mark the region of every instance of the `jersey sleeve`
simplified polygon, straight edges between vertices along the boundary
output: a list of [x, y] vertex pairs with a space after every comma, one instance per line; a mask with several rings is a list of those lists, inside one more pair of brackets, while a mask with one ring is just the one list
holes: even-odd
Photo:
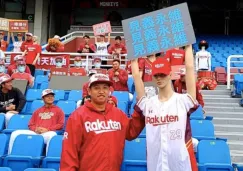
[[190, 112], [190, 110], [195, 109], [198, 107], [198, 102], [193, 99], [189, 94], [181, 94], [181, 99], [185, 107], [187, 112]]
[[145, 117], [146, 115], [146, 111], [149, 101], [149, 99], [145, 96], [143, 96], [143, 97], [139, 99], [136, 105], [142, 112]]

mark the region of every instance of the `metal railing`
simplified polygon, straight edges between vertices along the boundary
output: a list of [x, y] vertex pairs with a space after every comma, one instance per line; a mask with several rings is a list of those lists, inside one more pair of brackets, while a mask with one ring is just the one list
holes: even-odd
[[227, 59], [227, 89], [231, 89], [231, 75], [238, 74], [236, 73], [231, 73], [231, 68], [243, 69], [243, 67], [231, 67], [231, 63], [243, 63], [243, 61], [236, 61], [238, 60], [231, 61], [232, 58], [243, 58], [243, 55], [230, 55]]

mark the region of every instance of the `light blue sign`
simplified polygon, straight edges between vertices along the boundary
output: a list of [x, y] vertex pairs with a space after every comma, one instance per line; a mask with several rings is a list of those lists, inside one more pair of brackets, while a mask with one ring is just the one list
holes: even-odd
[[126, 41], [126, 45], [128, 52], [128, 59], [132, 59], [149, 55], [157, 53], [164, 52], [169, 49], [177, 47], [181, 47], [190, 44], [195, 44], [196, 40], [190, 16], [188, 9], [187, 3], [183, 3], [178, 5], [177, 5], [166, 8], [128, 19], [122, 21], [124, 36]]

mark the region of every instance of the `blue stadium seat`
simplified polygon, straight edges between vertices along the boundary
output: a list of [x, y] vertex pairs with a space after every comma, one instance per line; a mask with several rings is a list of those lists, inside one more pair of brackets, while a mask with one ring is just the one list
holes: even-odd
[[125, 91], [114, 91], [112, 95], [116, 97], [118, 101], [124, 101], [129, 102], [129, 93]]
[[13, 115], [10, 120], [8, 124], [7, 128], [2, 131], [4, 133], [10, 137], [10, 134], [14, 131], [19, 129], [23, 130], [27, 130], [29, 129], [28, 126], [29, 120], [30, 122], [31, 115]]
[[57, 104], [57, 106], [61, 108], [67, 117], [68, 116], [76, 109], [76, 102], [72, 101], [58, 101]]
[[233, 164], [233, 167], [238, 171], [243, 171], [243, 165], [235, 164]]
[[125, 101], [118, 101], [118, 108], [128, 115], [129, 114], [128, 111], [128, 103]]
[[146, 154], [146, 139], [144, 138], [138, 138], [132, 141], [126, 141], [125, 145], [124, 158], [122, 169], [124, 171], [147, 171]]
[[45, 90], [43, 89], [48, 89], [49, 87], [49, 82], [42, 82], [40, 86], [40, 89]]
[[230, 151], [228, 146], [226, 142], [221, 140], [203, 140], [199, 142], [198, 147], [198, 165], [199, 171], [233, 171], [233, 168], [231, 164]]
[[193, 137], [199, 140], [212, 139], [212, 140], [216, 139], [214, 132], [214, 126], [212, 122], [213, 121], [205, 120], [190, 120], [191, 127], [192, 131], [192, 137]]
[[129, 92], [133, 94], [135, 90], [134, 81], [132, 77], [129, 77], [127, 83], [129, 91]]
[[190, 119], [199, 120], [205, 119], [204, 118], [203, 114], [204, 116], [203, 111], [203, 110], [201, 105], [199, 105], [198, 109], [191, 114]]
[[0, 132], [4, 129], [5, 123], [5, 114], [4, 113], [0, 113]]
[[44, 101], [42, 100], [34, 100], [31, 105], [30, 111], [25, 113], [29, 113], [27, 114], [31, 115], [39, 108], [43, 106], [44, 106]]
[[0, 167], [0, 171], [12, 171], [12, 169], [7, 167]]
[[49, 144], [49, 146], [48, 150], [47, 155], [44, 159], [42, 165], [43, 168], [52, 168], [57, 170], [55, 171], [58, 171], [60, 166], [60, 161], [62, 146], [62, 142], [63, 136], [59, 135], [55, 136], [51, 139], [51, 140]]
[[[25, 171], [59, 171], [54, 169], [40, 168], [29, 168], [24, 170]], [[0, 171], [1, 171], [1, 170], [0, 169]]]
[[68, 100], [71, 101], [75, 101], [82, 100], [82, 90], [71, 90], [69, 94]]
[[36, 89], [40, 89], [41, 83], [46, 82], [48, 82], [48, 75], [37, 75], [34, 82], [34, 87], [32, 88]]
[[40, 89], [28, 89], [26, 96], [26, 100], [28, 101], [32, 101], [37, 100], [42, 98], [42, 90]]
[[146, 138], [146, 125], [140, 134], [139, 137], [142, 138]]
[[44, 70], [38, 69], [36, 69], [35, 72], [35, 77], [37, 77], [39, 75], [44, 75]]
[[3, 157], [5, 156], [6, 149], [7, 151], [8, 136], [4, 134], [0, 134], [0, 166], [2, 166], [3, 161]]
[[64, 90], [53, 90], [55, 94], [55, 101], [64, 100], [65, 92]]
[[40, 135], [18, 135], [15, 140], [13, 146], [12, 150], [10, 155], [9, 155], [4, 158], [4, 165], [5, 167], [9, 167], [14, 171], [22, 171], [28, 168], [34, 168], [39, 167], [41, 159], [41, 155], [43, 152], [44, 144], [44, 140], [42, 136]]
[[241, 91], [243, 91], [243, 75], [241, 74], [235, 74], [234, 77], [234, 84], [236, 92], [237, 95], [241, 95]]

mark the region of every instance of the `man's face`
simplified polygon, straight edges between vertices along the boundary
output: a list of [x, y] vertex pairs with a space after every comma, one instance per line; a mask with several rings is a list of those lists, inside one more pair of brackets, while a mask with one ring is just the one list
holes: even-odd
[[114, 106], [115, 108], [116, 106], [116, 105], [112, 99], [110, 98], [108, 101], [108, 103]]
[[100, 36], [100, 41], [104, 41], [105, 39], [105, 37], [104, 36]]
[[53, 104], [54, 100], [54, 95], [53, 94], [49, 94], [43, 97], [43, 99], [44, 103], [49, 105]]
[[120, 65], [119, 62], [115, 61], [114, 63], [113, 61], [113, 68], [114, 70], [118, 70]]
[[32, 40], [32, 36], [27, 35], [26, 38], [28, 40]]
[[22, 40], [22, 36], [20, 35], [17, 36], [17, 37], [20, 42]]
[[180, 78], [181, 82], [185, 83], [185, 75], [182, 75]]
[[95, 103], [96, 104], [102, 105], [106, 103], [107, 103], [108, 99], [109, 99], [110, 89], [109, 85], [104, 83], [99, 83], [92, 85], [88, 90], [88, 92], [91, 97], [91, 101]]
[[3, 83], [2, 87], [8, 90], [12, 90], [12, 81], [8, 81], [8, 82]]
[[122, 42], [118, 39], [114, 41], [117, 43], [115, 44], [120, 44]]
[[156, 83], [159, 89], [160, 87], [161, 89], [166, 87], [167, 85], [167, 84], [171, 83], [171, 73], [170, 75], [160, 74], [155, 74], [153, 78]]
[[84, 39], [85, 43], [88, 43], [89, 42], [89, 38], [85, 37]]

